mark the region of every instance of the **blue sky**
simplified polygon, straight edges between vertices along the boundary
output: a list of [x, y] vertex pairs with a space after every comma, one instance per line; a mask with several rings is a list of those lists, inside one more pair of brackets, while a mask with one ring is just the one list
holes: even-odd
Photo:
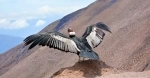
[[9, 35], [19, 37], [24, 37], [24, 38], [28, 36], [29, 35], [34, 34], [38, 32], [44, 28], [46, 26], [54, 21], [59, 19], [68, 14], [82, 8], [87, 6], [91, 3], [95, 1], [96, 0], [0, 0], [0, 34]]

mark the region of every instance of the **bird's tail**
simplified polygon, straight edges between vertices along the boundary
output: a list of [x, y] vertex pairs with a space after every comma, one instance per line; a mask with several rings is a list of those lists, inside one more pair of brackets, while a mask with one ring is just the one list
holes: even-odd
[[98, 60], [99, 58], [98, 54], [97, 53], [93, 51], [89, 52], [85, 51], [80, 51], [79, 56], [87, 58], [94, 59]]

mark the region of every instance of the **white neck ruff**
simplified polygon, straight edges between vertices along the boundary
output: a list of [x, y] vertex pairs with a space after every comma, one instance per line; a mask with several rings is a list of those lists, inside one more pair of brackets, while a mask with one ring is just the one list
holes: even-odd
[[69, 32], [69, 35], [75, 35], [75, 32]]

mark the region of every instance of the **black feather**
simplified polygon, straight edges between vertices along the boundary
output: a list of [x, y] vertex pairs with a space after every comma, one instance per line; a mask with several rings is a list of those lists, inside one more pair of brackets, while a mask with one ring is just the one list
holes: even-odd
[[48, 35], [45, 35], [41, 41], [40, 41], [39, 45], [45, 46], [48, 41], [49, 38]]
[[91, 26], [87, 27], [87, 28], [83, 35], [81, 36], [84, 38], [85, 38], [89, 35], [92, 30], [92, 27], [94, 26]]
[[29, 49], [31, 49], [39, 43], [44, 36], [40, 36], [38, 39], [34, 40], [34, 42], [30, 45]]
[[54, 46], [54, 40], [51, 36], [51, 41], [49, 47], [52, 48], [50, 47]]
[[96, 26], [97, 27], [109, 32], [112, 33], [107, 25], [106, 25], [101, 22], [99, 22], [95, 24]]
[[49, 36], [47, 37], [49, 38], [46, 45], [49, 46], [51, 41], [51, 37]]
[[25, 41], [25, 45], [27, 45], [31, 43], [40, 36], [38, 35], [30, 35], [32, 36], [28, 36], [24, 41]]

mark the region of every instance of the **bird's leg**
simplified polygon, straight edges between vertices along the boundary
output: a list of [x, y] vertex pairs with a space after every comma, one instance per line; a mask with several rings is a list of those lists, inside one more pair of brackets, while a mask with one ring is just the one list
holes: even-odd
[[85, 60], [84, 56], [83, 58], [83, 62]]
[[78, 62], [80, 62], [80, 55], [79, 58]]

